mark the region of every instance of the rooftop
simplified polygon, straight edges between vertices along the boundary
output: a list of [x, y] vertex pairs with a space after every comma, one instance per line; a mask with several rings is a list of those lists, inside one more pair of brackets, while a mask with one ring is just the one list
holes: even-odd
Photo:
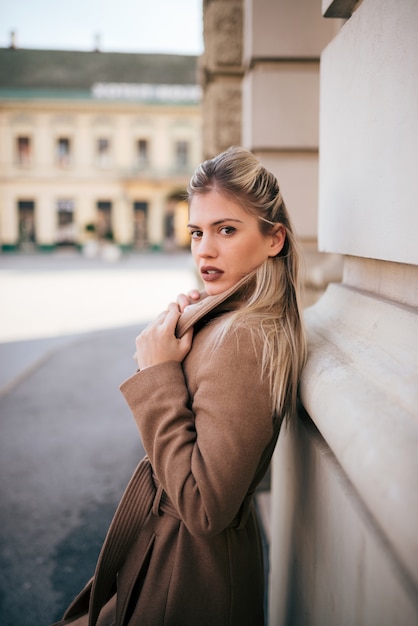
[[[155, 86], [172, 86], [173, 93], [181, 93], [180, 86], [197, 87], [197, 57], [193, 55], [98, 52], [4, 48], [0, 48], [0, 97], [54, 97], [98, 97], [97, 85], [153, 86], [155, 94]], [[125, 98], [129, 92], [134, 99], [136, 94], [145, 93], [143, 89], [122, 89], [105, 90], [101, 89], [101, 97], [109, 97], [109, 92], [114, 99]]]

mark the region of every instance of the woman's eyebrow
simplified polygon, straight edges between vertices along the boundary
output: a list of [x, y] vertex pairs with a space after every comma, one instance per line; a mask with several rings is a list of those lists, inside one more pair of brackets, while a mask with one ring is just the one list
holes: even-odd
[[[216, 226], [221, 224], [225, 222], [232, 222], [243, 223], [242, 220], [234, 218], [223, 218], [221, 219], [216, 221], [210, 224], [210, 226]], [[201, 227], [189, 223], [187, 226], [189, 228], [194, 228], [198, 229]]]

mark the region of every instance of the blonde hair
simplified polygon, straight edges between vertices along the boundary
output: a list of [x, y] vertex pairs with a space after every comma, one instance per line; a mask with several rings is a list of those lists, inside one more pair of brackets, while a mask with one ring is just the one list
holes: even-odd
[[272, 399], [272, 411], [287, 423], [296, 410], [298, 381], [306, 359], [306, 343], [300, 299], [299, 254], [298, 245], [277, 180], [272, 173], [265, 169], [252, 153], [240, 147], [232, 147], [217, 156], [200, 164], [197, 168], [189, 184], [188, 191], [189, 203], [195, 195], [207, 193], [214, 189], [240, 203], [247, 212], [258, 217], [260, 232], [266, 236], [280, 225], [285, 229], [286, 235], [284, 246], [276, 257], [269, 258], [254, 271], [254, 285], [243, 305], [227, 315], [218, 335], [218, 341], [236, 324], [248, 326], [255, 332], [259, 332], [263, 340], [262, 375], [268, 377]]

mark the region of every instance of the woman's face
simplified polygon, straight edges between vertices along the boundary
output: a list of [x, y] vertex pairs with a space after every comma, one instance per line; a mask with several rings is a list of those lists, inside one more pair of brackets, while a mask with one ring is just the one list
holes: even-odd
[[191, 198], [188, 228], [191, 235], [191, 250], [207, 293], [211, 295], [219, 294], [231, 287], [270, 257], [278, 254], [284, 245], [285, 235], [284, 228], [279, 225], [272, 234], [265, 236], [260, 231], [258, 218], [246, 212], [242, 206], [227, 196], [213, 190], [203, 194], [196, 194]]

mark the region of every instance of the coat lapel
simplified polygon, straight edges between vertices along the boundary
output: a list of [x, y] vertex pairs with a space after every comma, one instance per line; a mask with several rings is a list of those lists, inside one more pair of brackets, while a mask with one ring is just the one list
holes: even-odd
[[224, 292], [213, 296], [208, 296], [205, 291], [201, 292], [201, 298], [198, 302], [187, 307], [186, 309], [179, 319], [176, 329], [176, 336], [180, 338], [201, 319], [210, 312], [226, 301], [232, 296], [238, 292], [240, 288], [248, 282], [253, 275], [254, 274], [250, 274], [241, 279], [240, 281]]

